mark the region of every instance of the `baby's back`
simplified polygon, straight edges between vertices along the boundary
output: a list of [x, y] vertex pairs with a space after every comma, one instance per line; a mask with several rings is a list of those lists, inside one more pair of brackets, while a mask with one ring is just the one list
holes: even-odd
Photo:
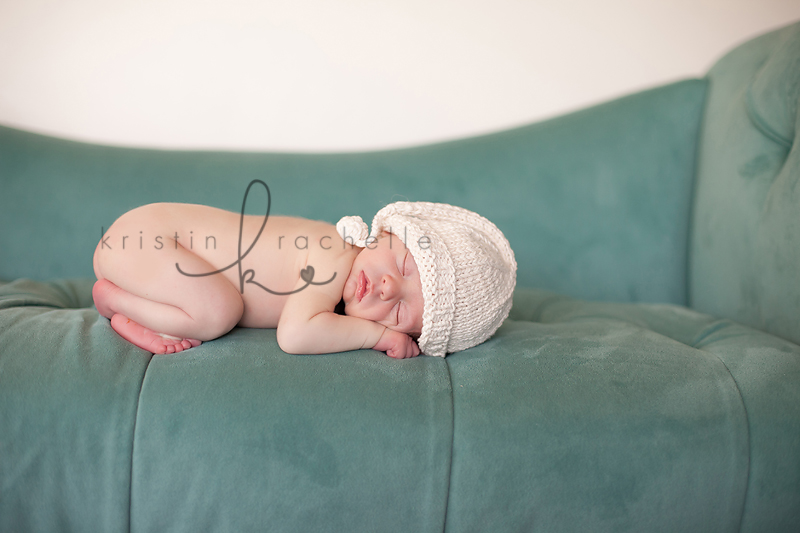
[[[245, 215], [203, 205], [171, 203], [157, 203], [143, 206], [126, 213], [110, 227], [104, 238], [108, 248], [129, 255], [133, 261], [138, 256], [143, 260], [163, 262], [165, 268], [180, 268], [178, 249], [190, 251], [208, 263], [210, 271], [222, 270], [221, 275], [241, 291], [246, 308], [239, 326], [269, 328], [276, 327], [288, 295], [284, 294], [294, 290], [300, 280], [300, 273], [312, 263], [316, 273], [314, 281], [324, 281], [331, 277], [324, 265], [338, 263], [343, 254], [354, 255], [352, 247], [345, 245], [332, 224], [297, 217]], [[326, 290], [338, 290], [340, 297], [344, 279], [350, 272], [341, 272]], [[180, 271], [185, 275], [197, 275], [203, 272]]]

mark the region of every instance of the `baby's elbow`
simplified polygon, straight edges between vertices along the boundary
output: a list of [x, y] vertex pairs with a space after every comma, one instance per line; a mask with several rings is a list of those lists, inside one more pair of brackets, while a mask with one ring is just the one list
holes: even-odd
[[306, 350], [304, 346], [303, 337], [293, 330], [296, 329], [287, 324], [279, 324], [276, 333], [277, 341], [280, 348], [286, 353], [296, 355], [305, 354]]
[[278, 344], [282, 351], [289, 354], [296, 355], [300, 355], [305, 353], [299, 343], [292, 339], [287, 339], [278, 337]]

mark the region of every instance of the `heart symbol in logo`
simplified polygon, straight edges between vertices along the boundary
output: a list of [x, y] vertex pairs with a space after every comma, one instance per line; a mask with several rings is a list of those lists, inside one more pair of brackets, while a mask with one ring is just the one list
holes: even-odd
[[314, 268], [310, 265], [303, 269], [300, 273], [301, 279], [307, 283], [311, 283], [313, 279], [315, 272]]

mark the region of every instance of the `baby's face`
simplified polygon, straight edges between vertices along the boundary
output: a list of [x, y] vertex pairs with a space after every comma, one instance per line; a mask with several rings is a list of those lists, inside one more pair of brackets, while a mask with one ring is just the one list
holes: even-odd
[[424, 303], [420, 278], [413, 256], [398, 237], [385, 232], [357, 255], [344, 286], [343, 295], [346, 314], [376, 322], [391, 329], [416, 336], [421, 333], [423, 309]]

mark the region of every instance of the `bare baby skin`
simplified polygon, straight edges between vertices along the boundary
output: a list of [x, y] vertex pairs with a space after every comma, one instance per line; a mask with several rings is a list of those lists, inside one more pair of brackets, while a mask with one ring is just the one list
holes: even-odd
[[[420, 351], [410, 335], [418, 336], [422, 327], [423, 298], [420, 277], [412, 255], [399, 238], [386, 232], [361, 248], [344, 241], [330, 223], [292, 217], [244, 215], [197, 204], [157, 203], [139, 207], [122, 215], [107, 231], [94, 252], [94, 268], [97, 280], [92, 293], [99, 313], [110, 319], [113, 329], [128, 341], [152, 353], [176, 353], [224, 335], [234, 327], [277, 328], [277, 343], [288, 353], [319, 354], [373, 347], [395, 358], [415, 357]], [[345, 302], [345, 316], [333, 312], [340, 300]]]

